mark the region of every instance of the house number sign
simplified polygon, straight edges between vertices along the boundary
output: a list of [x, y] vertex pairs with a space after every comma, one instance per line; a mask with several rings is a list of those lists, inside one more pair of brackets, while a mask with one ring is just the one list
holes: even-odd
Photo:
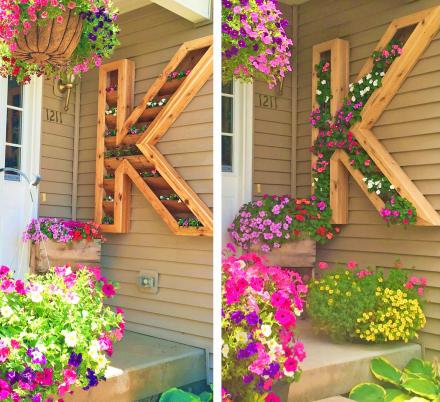
[[62, 112], [51, 109], [45, 108], [46, 114], [46, 121], [61, 124], [63, 124], [63, 119]]
[[275, 96], [263, 94], [257, 93], [259, 94], [256, 94], [258, 98], [258, 105], [259, 107], [268, 109], [277, 110], [278, 106], [277, 97]]

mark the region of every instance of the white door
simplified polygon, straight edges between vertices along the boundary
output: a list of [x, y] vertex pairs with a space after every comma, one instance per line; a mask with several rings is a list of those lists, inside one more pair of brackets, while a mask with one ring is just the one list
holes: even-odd
[[[31, 178], [38, 174], [39, 166], [40, 144], [41, 109], [42, 78], [33, 79], [31, 84], [23, 86], [17, 84], [15, 80], [0, 78], [0, 168], [6, 167], [18, 169]], [[28, 244], [23, 244], [22, 235], [28, 222], [37, 214], [38, 195], [35, 187], [31, 187], [24, 178], [17, 174], [11, 173], [0, 173], [0, 265], [7, 265], [16, 272], [17, 277], [23, 277], [28, 270]], [[31, 191], [34, 201], [31, 200]]]
[[252, 126], [253, 116], [253, 88], [251, 84], [245, 84], [235, 81], [231, 83], [223, 85], [222, 92], [222, 220], [224, 244], [230, 241], [227, 229], [232, 222], [240, 207], [252, 199], [252, 142], [253, 130]]

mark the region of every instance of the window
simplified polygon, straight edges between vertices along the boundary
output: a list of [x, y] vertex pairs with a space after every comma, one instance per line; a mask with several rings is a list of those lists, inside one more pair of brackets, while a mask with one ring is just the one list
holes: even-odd
[[233, 162], [234, 150], [233, 144], [235, 127], [234, 122], [234, 87], [233, 82], [222, 85], [222, 172], [233, 172], [234, 170]]
[[[22, 134], [23, 102], [23, 87], [14, 80], [10, 78], [7, 83], [7, 94], [6, 117], [6, 136], [4, 152], [5, 155], [4, 166], [21, 170]], [[20, 181], [20, 176], [13, 173], [8, 173], [4, 175], [6, 180], [16, 181]]]

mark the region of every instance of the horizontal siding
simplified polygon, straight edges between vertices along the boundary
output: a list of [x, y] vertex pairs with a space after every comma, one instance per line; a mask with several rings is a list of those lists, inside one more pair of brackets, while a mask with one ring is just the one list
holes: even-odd
[[[67, 112], [64, 110], [65, 96], [59, 97], [55, 95], [53, 89], [54, 84], [52, 80], [44, 82], [43, 90], [42, 111], [42, 126], [41, 145], [40, 174], [42, 178], [40, 186], [40, 201], [39, 212], [40, 216], [46, 216], [71, 218], [72, 212], [73, 154], [75, 102], [75, 97], [74, 90], [71, 96], [69, 109]], [[46, 109], [62, 113], [62, 124], [48, 121]], [[43, 203], [42, 193], [46, 193], [46, 201]]]
[[[332, 0], [324, 3], [313, 0], [301, 6], [299, 10], [297, 136], [297, 190], [301, 197], [310, 194], [310, 126], [308, 120], [311, 102], [311, 69], [312, 45], [338, 37], [350, 41], [350, 79], [354, 80], [359, 70], [369, 56], [392, 19], [438, 4], [438, 1], [423, 0], [414, 2], [400, 0], [380, 1], [366, 1]], [[419, 274], [427, 277], [429, 286], [426, 292], [428, 301], [425, 311], [429, 321], [421, 336], [428, 358], [440, 355], [440, 229], [431, 227], [387, 227], [369, 201], [354, 182], [350, 179], [349, 206], [349, 224], [344, 226], [340, 235], [326, 245], [318, 247], [318, 258], [333, 263], [343, 263], [351, 259], [373, 266], [392, 266], [397, 257], [401, 259], [405, 267], [414, 269]], [[440, 38], [438, 34], [373, 129], [375, 134], [436, 209], [440, 210]]]
[[[212, 238], [192, 238], [172, 235], [169, 229], [144, 197], [135, 189], [132, 196], [131, 229], [129, 234], [108, 235], [108, 242], [103, 246], [102, 266], [108, 277], [119, 282], [121, 286], [117, 297], [111, 302], [127, 310], [128, 328], [141, 333], [212, 350]], [[135, 105], [139, 102], [183, 42], [210, 34], [210, 25], [197, 28], [190, 23], [158, 6], [152, 5], [120, 17], [122, 46], [116, 51], [113, 60], [128, 58], [136, 62]], [[160, 150], [188, 183], [211, 208], [212, 204], [212, 79], [205, 85], [157, 145]], [[81, 91], [81, 126], [79, 160], [78, 218], [93, 218], [94, 198], [98, 72], [94, 71], [83, 77]], [[138, 273], [144, 270], [150, 270], [159, 272], [159, 293], [154, 295], [140, 291], [137, 286]]]
[[[254, 84], [254, 122], [253, 151], [253, 193], [256, 197], [266, 194], [286, 194], [291, 193], [291, 160], [292, 138], [292, 76], [289, 72], [285, 77], [281, 94], [277, 88], [270, 90], [265, 82], [257, 80]], [[277, 97], [277, 110], [260, 107], [259, 94]], [[289, 21], [292, 14], [292, 6], [281, 5], [283, 13]], [[292, 28], [290, 24], [288, 31], [290, 36]], [[260, 185], [260, 193], [256, 185]]]

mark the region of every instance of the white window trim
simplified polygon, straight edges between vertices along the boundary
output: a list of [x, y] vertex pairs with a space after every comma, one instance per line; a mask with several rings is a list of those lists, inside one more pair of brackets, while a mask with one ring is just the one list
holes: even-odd
[[[235, 79], [233, 93], [234, 104], [233, 111], [233, 122], [232, 167], [232, 172], [223, 172], [224, 175], [235, 175], [239, 173], [237, 169], [241, 170], [241, 176], [242, 180], [240, 188], [241, 191], [240, 198], [243, 204], [252, 200], [253, 178], [253, 120], [254, 116], [253, 97], [253, 83], [244, 83]], [[242, 136], [243, 147], [238, 146], [238, 142]], [[240, 148], [242, 151], [240, 154], [235, 151]]]

